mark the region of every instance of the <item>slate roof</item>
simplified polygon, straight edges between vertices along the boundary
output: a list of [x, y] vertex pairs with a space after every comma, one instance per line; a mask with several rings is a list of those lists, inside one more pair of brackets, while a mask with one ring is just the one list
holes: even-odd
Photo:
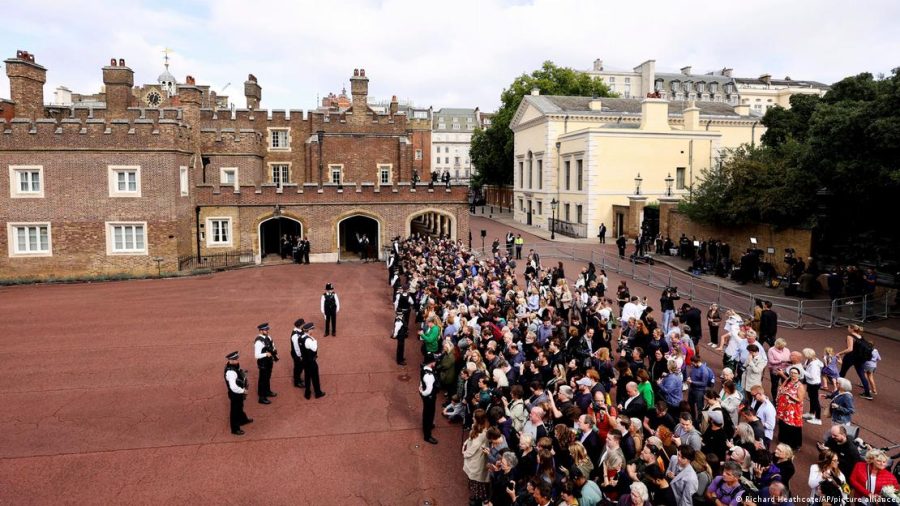
[[[798, 87], [803, 88], [830, 89], [830, 85], [815, 81], [803, 80], [770, 79], [769, 83], [772, 85], [782, 87]], [[762, 85], [766, 85], [765, 81], [758, 78], [735, 78], [736, 82], [741, 84]]]
[[[523, 98], [545, 114], [572, 113], [603, 115], [622, 113], [627, 114], [641, 114], [641, 99], [609, 98], [600, 98], [602, 108], [599, 112], [590, 110], [589, 104], [592, 98], [587, 97], [552, 96], [548, 95], [528, 95]], [[737, 118], [741, 117], [734, 110], [732, 105], [720, 102], [706, 102], [698, 101], [694, 103], [700, 110], [701, 116], [727, 116]], [[668, 101], [669, 114], [682, 114], [683, 110], [688, 107], [689, 101]]]

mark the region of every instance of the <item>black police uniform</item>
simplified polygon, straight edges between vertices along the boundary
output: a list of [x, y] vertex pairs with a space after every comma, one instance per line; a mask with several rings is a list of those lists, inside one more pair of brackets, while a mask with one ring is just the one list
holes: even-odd
[[[229, 364], [225, 366], [224, 373], [224, 377], [230, 405], [230, 410], [229, 417], [231, 432], [237, 435], [242, 435], [243, 433], [241, 426], [254, 421], [248, 417], [244, 411], [244, 400], [249, 382], [245, 371], [241, 370], [239, 364]], [[234, 388], [229, 381], [229, 373], [231, 370], [234, 374]], [[237, 353], [232, 353], [227, 358], [230, 360], [237, 360]]]
[[[261, 353], [255, 353], [260, 376], [258, 384], [258, 390], [259, 402], [263, 404], [270, 404], [268, 397], [274, 397], [278, 395], [270, 390], [270, 382], [274, 363], [277, 359], [277, 353], [272, 340], [269, 336], [260, 333], [255, 340], [255, 352], [259, 344], [263, 345]], [[270, 353], [272, 356], [261, 356], [266, 353]]]
[[[420, 371], [420, 388], [419, 392], [423, 401], [422, 424], [424, 440], [429, 443], [436, 444], [437, 440], [433, 438], [432, 433], [436, 408], [437, 392], [437, 379], [432, 368], [426, 364]], [[429, 382], [426, 382], [426, 377], [430, 377]]]
[[306, 323], [299, 319], [299, 325], [295, 324], [295, 327], [292, 332], [291, 337], [291, 355], [293, 363], [293, 382], [294, 386], [300, 388], [304, 387], [303, 374], [304, 367], [302, 359], [302, 342], [304, 333], [301, 328]]
[[337, 295], [332, 291], [323, 293], [323, 302], [322, 300], [323, 311], [325, 318], [325, 328], [324, 335], [326, 336], [330, 334], [335, 337], [336, 333], [336, 319], [338, 304]]
[[405, 365], [406, 363], [404, 355], [405, 351], [405, 341], [408, 336], [408, 328], [406, 316], [403, 312], [398, 312], [395, 319], [394, 329], [394, 333], [393, 337], [397, 340], [396, 355], [396, 363], [399, 365]]
[[316, 339], [308, 334], [308, 330], [315, 328], [310, 322], [304, 326], [304, 331], [302, 343], [303, 362], [305, 367], [306, 375], [305, 399], [311, 398], [311, 390], [314, 390], [316, 398], [322, 397], [326, 394], [321, 390], [319, 372], [317, 361], [317, 356], [318, 344]]

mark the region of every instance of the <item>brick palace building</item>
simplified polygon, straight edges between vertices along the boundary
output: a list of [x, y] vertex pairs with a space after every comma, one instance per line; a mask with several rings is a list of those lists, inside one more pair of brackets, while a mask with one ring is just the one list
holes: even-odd
[[0, 256], [0, 279], [152, 273], [179, 270], [199, 256], [240, 252], [257, 263], [278, 253], [280, 235], [307, 235], [312, 244], [311, 261], [330, 262], [352, 255], [356, 233], [366, 233], [382, 249], [395, 236], [421, 230], [463, 238], [468, 235], [467, 187], [410, 185], [415, 171], [427, 182], [430, 166], [410, 138], [422, 135], [398, 109], [395, 97], [386, 113], [377, 113], [367, 105], [368, 79], [363, 69], [354, 70], [351, 82], [351, 102], [348, 108], [325, 108], [312, 111], [260, 111], [261, 87], [251, 74], [243, 85], [248, 109], [218, 109], [215, 94], [189, 76], [182, 83], [134, 87], [133, 71], [120, 59], [102, 68], [104, 91], [94, 100], [65, 106], [45, 105], [43, 90], [47, 72], [29, 53], [21, 51], [4, 62], [10, 83], [10, 100], [0, 99], [0, 186], [9, 189], [0, 196], [0, 214], [7, 232], [0, 235], [6, 255]]

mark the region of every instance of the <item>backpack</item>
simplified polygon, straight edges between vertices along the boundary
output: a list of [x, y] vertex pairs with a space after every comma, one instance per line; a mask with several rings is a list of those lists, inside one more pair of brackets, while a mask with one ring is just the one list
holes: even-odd
[[868, 361], [872, 359], [874, 349], [874, 345], [863, 337], [859, 337], [854, 343], [853, 351], [859, 360], [864, 361]]

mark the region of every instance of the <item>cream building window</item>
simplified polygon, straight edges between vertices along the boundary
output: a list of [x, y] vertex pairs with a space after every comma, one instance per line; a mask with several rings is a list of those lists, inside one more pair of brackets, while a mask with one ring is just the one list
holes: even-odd
[[8, 223], [8, 241], [9, 249], [8, 253], [9, 257], [35, 257], [52, 256], [51, 225], [49, 222], [30, 222], [26, 223]]
[[269, 151], [290, 151], [290, 130], [287, 128], [269, 128]]
[[576, 183], [577, 183], [576, 187], [577, 191], [583, 191], [583, 160], [578, 159], [580, 160], [576, 160]]
[[[541, 159], [537, 159], [537, 177], [538, 189], [542, 191], [543, 185], [543, 162]], [[468, 164], [468, 159], [467, 162]]]
[[43, 171], [43, 166], [23, 166], [9, 165], [10, 195], [11, 198], [44, 198]]
[[423, 151], [420, 149], [416, 149], [415, 152], [415, 160], [422, 160], [423, 158]]
[[685, 179], [686, 171], [685, 167], [676, 167], [676, 189], [681, 190], [685, 189], [686, 184], [685, 183]]
[[229, 247], [233, 245], [232, 236], [232, 217], [211, 217], [206, 219], [206, 225], [207, 233], [206, 238], [208, 247]]
[[543, 210], [542, 201], [538, 201], [537, 204], [537, 213], [538, 215], [542, 215], [543, 214]]
[[109, 197], [141, 197], [141, 170], [140, 166], [108, 166], [108, 175]]
[[146, 222], [136, 222], [132, 223], [118, 222], [107, 222], [107, 255], [147, 255], [147, 242], [146, 237], [147, 229]]
[[565, 190], [571, 190], [571, 161], [564, 161], [564, 168]]

